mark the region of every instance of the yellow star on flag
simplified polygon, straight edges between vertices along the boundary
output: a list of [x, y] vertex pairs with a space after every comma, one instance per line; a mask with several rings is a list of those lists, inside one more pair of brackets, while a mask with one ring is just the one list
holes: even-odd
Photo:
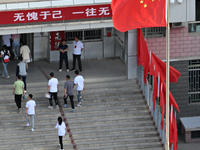
[[141, 0], [140, 3], [143, 3], [145, 1]]
[[144, 6], [146, 9], [147, 5], [147, 4], [145, 4]]

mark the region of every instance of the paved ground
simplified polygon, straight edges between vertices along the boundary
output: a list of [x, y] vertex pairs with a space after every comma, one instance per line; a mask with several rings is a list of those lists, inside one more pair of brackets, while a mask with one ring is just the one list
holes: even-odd
[[[118, 59], [115, 60], [111, 59], [105, 59], [101, 60], [94, 59], [90, 60], [85, 60], [81, 63], [83, 63], [83, 72], [80, 73], [83, 75], [87, 82], [97, 81], [97, 80], [101, 81], [105, 80], [109, 78], [110, 79], [113, 77], [119, 77], [119, 80], [123, 78], [126, 78], [125, 71], [125, 67], [123, 63]], [[59, 79], [61, 88], [62, 88], [65, 78], [65, 77], [68, 73], [73, 79], [75, 77], [74, 72], [69, 72], [64, 71], [60, 73], [58, 71], [58, 63], [49, 63], [46, 61], [38, 61], [40, 62], [30, 63], [28, 72], [27, 81], [28, 85], [34, 83], [47, 82], [47, 80], [44, 75], [43, 75], [39, 69], [40, 67], [48, 76], [51, 71], [55, 73], [55, 76]], [[17, 60], [13, 60], [9, 63], [8, 67], [8, 71], [10, 76], [10, 79], [5, 79], [5, 77], [0, 77], [0, 84], [1, 86], [12, 85], [15, 80], [15, 73], [16, 65], [18, 62]], [[179, 150], [199, 150], [200, 144], [200, 143], [195, 143], [187, 144], [189, 143], [184, 143], [182, 139], [179, 136], [179, 142], [178, 144]], [[0, 62], [0, 72], [3, 70], [2, 65]], [[70, 69], [71, 67], [71, 63], [70, 63]], [[11, 92], [12, 94], [12, 89]]]
[[[86, 60], [82, 61], [83, 71], [79, 74], [82, 74], [87, 81], [92, 82], [92, 80], [106, 80], [106, 78], [119, 77], [124, 77], [125, 79], [125, 68], [123, 63], [118, 59], [115, 60], [111, 59], [105, 59], [101, 60], [93, 59], [91, 60]], [[30, 63], [27, 78], [27, 83], [44, 82], [48, 81], [47, 80], [44, 75], [43, 75], [39, 69], [40, 68], [49, 76], [50, 72], [54, 72], [56, 79], [57, 77], [59, 81], [65, 80], [65, 77], [68, 73], [73, 79], [75, 76], [74, 72], [66, 72], [63, 68], [63, 70], [60, 74], [58, 71], [58, 63], [49, 63], [46, 61], [40, 61], [38, 62]], [[19, 62], [16, 60], [12, 60], [7, 66], [10, 77], [10, 79], [5, 79], [5, 77], [0, 77], [0, 84], [2, 85], [13, 84], [15, 80], [15, 76], [16, 64]], [[0, 62], [0, 74], [3, 68], [2, 64]], [[72, 68], [72, 63], [70, 62], [68, 67]]]

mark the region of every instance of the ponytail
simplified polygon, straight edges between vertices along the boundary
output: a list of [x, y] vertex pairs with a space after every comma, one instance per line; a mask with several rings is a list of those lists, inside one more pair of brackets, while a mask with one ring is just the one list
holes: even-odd
[[60, 117], [58, 117], [58, 122], [60, 126], [62, 123], [62, 118]]

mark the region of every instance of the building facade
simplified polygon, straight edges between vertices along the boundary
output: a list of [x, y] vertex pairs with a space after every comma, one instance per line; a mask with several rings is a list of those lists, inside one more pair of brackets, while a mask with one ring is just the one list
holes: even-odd
[[[137, 73], [136, 59], [137, 55], [137, 44], [136, 39], [137, 35], [136, 30], [132, 30], [125, 33], [122, 33], [113, 28], [112, 15], [110, 4], [111, 0], [68, 0], [46, 1], [24, 1], [22, 0], [14, 3], [0, 3], [0, 17], [3, 21], [0, 25], [0, 35], [15, 34], [21, 34], [24, 41], [30, 46], [34, 60], [35, 61], [43, 59], [47, 60], [50, 62], [59, 60], [59, 53], [55, 47], [57, 43], [52, 39], [57, 37], [53, 36], [54, 33], [65, 35], [61, 38], [65, 38], [69, 47], [69, 60], [72, 60], [72, 42], [75, 35], [79, 34], [81, 40], [84, 44], [84, 50], [82, 55], [82, 59], [104, 58], [110, 58], [119, 57], [125, 65], [126, 69], [127, 78], [135, 78]], [[181, 72], [181, 76], [177, 84], [171, 84], [170, 89], [179, 106], [181, 111], [177, 117], [200, 116], [200, 63], [199, 59], [200, 53], [200, 0], [185, 0], [179, 1], [175, 0], [173, 4], [170, 4], [170, 51], [171, 65]], [[147, 28], [142, 29], [147, 41], [149, 50], [150, 50], [160, 58], [165, 61], [166, 45], [165, 28]]]

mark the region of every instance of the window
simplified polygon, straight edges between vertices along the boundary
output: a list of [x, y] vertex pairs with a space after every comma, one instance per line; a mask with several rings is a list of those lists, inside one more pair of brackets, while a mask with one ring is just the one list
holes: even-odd
[[200, 102], [200, 60], [193, 60], [189, 61], [189, 69], [188, 67], [189, 71], [189, 94], [188, 92], [189, 98], [189, 103], [193, 103]]
[[191, 139], [200, 138], [200, 131], [191, 131]]
[[150, 37], [164, 37], [166, 32], [166, 29], [163, 27], [153, 27], [151, 28], [142, 28], [143, 33], [144, 37], [147, 37], [145, 38]]
[[102, 39], [102, 29], [91, 29], [93, 30], [89, 30], [73, 31], [67, 31], [66, 34], [66, 40], [69, 41], [73, 41], [75, 36], [77, 36], [75, 35], [79, 36], [79, 39], [82, 40], [91, 40]]
[[80, 40], [83, 40], [83, 35], [82, 31], [67, 31], [66, 34], [66, 40], [69, 41], [73, 41], [76, 35], [77, 36], [78, 36]]
[[84, 33], [84, 40], [97, 39], [101, 39], [102, 34], [100, 33], [102, 32], [101, 29], [98, 29], [94, 30], [85, 30]]
[[200, 32], [200, 0], [196, 0], [196, 5], [195, 12], [196, 10], [195, 15], [196, 18], [194, 22], [189, 22], [188, 25], [188, 32]]

